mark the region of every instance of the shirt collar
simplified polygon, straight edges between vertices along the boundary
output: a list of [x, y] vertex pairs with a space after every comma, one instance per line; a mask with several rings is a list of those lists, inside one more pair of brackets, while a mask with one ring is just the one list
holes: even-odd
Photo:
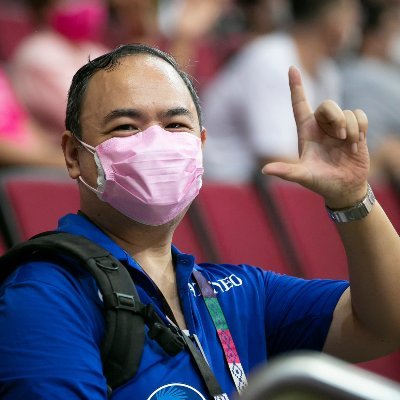
[[83, 236], [99, 245], [111, 253], [115, 257], [121, 261], [128, 261], [128, 254], [119, 246], [97, 226], [88, 219], [88, 218], [81, 214], [67, 214], [59, 220], [58, 226], [58, 230], [76, 235]]
[[[134, 268], [142, 270], [139, 264], [123, 249], [118, 245], [97, 226], [82, 214], [67, 214], [59, 220], [58, 229], [60, 231], [71, 233], [71, 234], [83, 236], [99, 245], [108, 251], [120, 261], [124, 261]], [[175, 262], [177, 278], [177, 282], [185, 282], [187, 286], [188, 281], [194, 266], [194, 257], [191, 255], [183, 253], [176, 247], [173, 244], [171, 250]]]

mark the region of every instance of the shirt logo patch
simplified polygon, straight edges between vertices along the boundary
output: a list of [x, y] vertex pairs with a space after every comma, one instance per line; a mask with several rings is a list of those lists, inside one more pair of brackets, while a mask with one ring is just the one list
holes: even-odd
[[156, 390], [149, 396], [147, 400], [206, 400], [206, 398], [197, 390], [185, 384], [177, 383], [165, 385]]
[[[243, 283], [242, 279], [237, 276], [233, 274], [216, 281], [211, 281], [210, 283], [214, 290], [214, 293], [217, 294], [227, 292], [233, 288], [241, 286]], [[190, 292], [196, 297], [201, 295], [200, 291], [196, 282], [191, 282], [193, 283], [188, 283]]]

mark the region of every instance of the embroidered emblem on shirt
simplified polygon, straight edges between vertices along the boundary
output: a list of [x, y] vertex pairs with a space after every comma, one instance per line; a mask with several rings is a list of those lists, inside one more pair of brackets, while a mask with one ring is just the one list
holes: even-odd
[[149, 396], [147, 400], [207, 400], [199, 391], [188, 385], [179, 383], [174, 383], [172, 384], [164, 385], [156, 390]]
[[[234, 274], [215, 281], [211, 281], [210, 284], [212, 285], [215, 294], [227, 292], [233, 288], [241, 286], [243, 283], [242, 279]], [[190, 292], [196, 297], [201, 296], [200, 291], [196, 282], [188, 283]]]

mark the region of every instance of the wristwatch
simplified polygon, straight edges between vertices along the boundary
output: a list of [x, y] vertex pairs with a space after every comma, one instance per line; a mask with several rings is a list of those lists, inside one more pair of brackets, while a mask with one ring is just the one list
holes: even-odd
[[327, 205], [326, 208], [328, 213], [331, 219], [336, 223], [344, 223], [359, 220], [367, 216], [371, 212], [372, 208], [376, 201], [374, 194], [369, 184], [368, 185], [367, 194], [360, 202], [348, 208], [336, 210], [330, 209]]

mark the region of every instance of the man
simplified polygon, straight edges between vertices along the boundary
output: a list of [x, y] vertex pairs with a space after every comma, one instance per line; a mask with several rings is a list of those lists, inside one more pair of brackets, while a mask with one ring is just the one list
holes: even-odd
[[[399, 346], [400, 318], [398, 312], [400, 300], [398, 292], [400, 251], [399, 238], [377, 202], [370, 201], [362, 218], [351, 206], [360, 202], [367, 192], [368, 154], [366, 143], [367, 119], [362, 111], [343, 111], [332, 101], [325, 102], [313, 113], [305, 97], [298, 69], [291, 67], [289, 74], [294, 114], [298, 128], [300, 160], [297, 164], [275, 163], [264, 166], [263, 172], [297, 182], [322, 195], [330, 209], [342, 209], [342, 217], [353, 215], [357, 220], [338, 226], [349, 260], [351, 291], [344, 281], [308, 281], [279, 275], [249, 266], [195, 264], [193, 258], [170, 246], [174, 230], [201, 186], [201, 145], [206, 141], [206, 130], [202, 127], [198, 100], [189, 80], [169, 57], [153, 48], [129, 44], [90, 62], [75, 75], [70, 89], [65, 131], [62, 143], [69, 175], [80, 183], [81, 213], [60, 219], [60, 230], [87, 237], [105, 248], [126, 265], [136, 283], [142, 302], [152, 304], [163, 319], [190, 333], [203, 353], [222, 389], [229, 396], [242, 388], [245, 374], [274, 355], [295, 349], [321, 350], [351, 361], [360, 361], [393, 351]], [[93, 278], [76, 267], [65, 268], [52, 263], [32, 262], [19, 268], [0, 288], [0, 398], [5, 399], [105, 399], [107, 390], [99, 350], [104, 328], [101, 299]], [[168, 356], [155, 341], [147, 336], [138, 374], [112, 394], [115, 399], [150, 399], [171, 398], [210, 399], [205, 384], [187, 349], [174, 356]], [[227, 365], [211, 314], [217, 314], [220, 323], [223, 319], [212, 297], [213, 312], [208, 312], [210, 300], [207, 283], [223, 280], [230, 289], [216, 296], [225, 318], [223, 333], [231, 335], [237, 352]]]
[[[89, 53], [93, 57], [102, 54], [109, 50], [102, 42], [103, 29], [107, 21], [107, 7], [103, 0], [28, 0], [24, 3], [32, 21], [32, 32], [19, 42], [9, 61], [11, 76], [17, 95], [27, 110], [38, 123], [47, 131], [54, 135], [62, 131], [64, 125], [66, 93], [74, 72], [87, 61]], [[45, 59], [37, 54], [46, 54]]]
[[339, 73], [332, 58], [349, 38], [349, 28], [355, 26], [357, 0], [289, 0], [292, 19], [290, 24], [274, 32], [258, 36], [248, 43], [217, 76], [202, 93], [202, 101], [210, 142], [204, 160], [206, 168], [205, 175], [210, 180], [224, 182], [249, 182], [264, 164], [271, 161], [297, 159], [297, 148], [296, 127], [291, 110], [286, 72], [291, 64], [300, 66], [303, 74], [303, 82], [311, 107], [317, 107], [319, 103], [328, 98], [339, 102], [341, 97], [341, 86]]
[[[352, 108], [356, 104], [364, 109], [369, 118], [369, 148], [371, 159], [370, 179], [383, 180], [393, 179], [396, 183], [400, 183], [400, 116], [398, 108], [400, 101], [400, 67], [394, 62], [393, 51], [396, 41], [400, 40], [400, 3], [387, 1], [363, 0], [362, 5], [363, 16], [362, 33], [359, 53], [344, 64], [343, 73], [343, 78], [347, 83], [344, 88], [343, 103], [346, 108]], [[366, 95], [373, 89], [374, 96]]]

